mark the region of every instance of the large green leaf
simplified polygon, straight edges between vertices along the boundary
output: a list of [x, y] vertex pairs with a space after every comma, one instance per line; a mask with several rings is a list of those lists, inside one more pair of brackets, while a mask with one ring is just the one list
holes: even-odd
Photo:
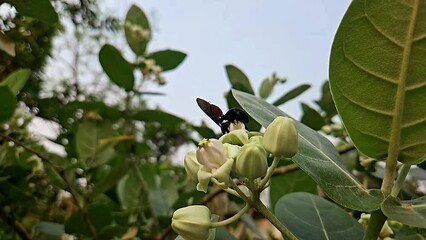
[[128, 12], [126, 16], [124, 27], [126, 39], [130, 47], [136, 55], [140, 56], [144, 55], [147, 45], [150, 40], [152, 36], [152, 32], [150, 26], [149, 21], [142, 9], [141, 9], [135, 5], [132, 5]]
[[151, 59], [155, 60], [156, 65], [160, 66], [164, 72], [165, 71], [171, 70], [177, 67], [182, 63], [186, 56], [186, 54], [182, 52], [170, 49], [166, 49], [166, 50], [157, 51], [150, 54], [146, 56], [147, 59]]
[[347, 11], [335, 36], [330, 59], [330, 85], [337, 109], [356, 147], [367, 156], [379, 159], [384, 158], [392, 152], [402, 163], [413, 164], [418, 163], [426, 153], [426, 75], [426, 1], [418, 0], [411, 1], [389, 0], [354, 0]]
[[339, 240], [343, 239], [348, 240], [359, 240], [363, 238], [363, 229], [361, 225], [345, 211], [336, 205], [324, 199], [312, 194], [299, 192], [301, 193], [291, 193], [281, 198], [278, 202], [275, 208], [275, 213], [278, 219], [300, 240], [310, 240], [312, 239], [319, 240], [323, 239], [328, 240]]
[[19, 92], [24, 86], [26, 82], [30, 76], [31, 75], [31, 71], [28, 69], [20, 69], [10, 74], [4, 81], [0, 83], [0, 86], [4, 86], [5, 85], [9, 87], [13, 94], [17, 95]]
[[99, 55], [99, 60], [104, 70], [109, 77], [114, 83], [128, 91], [132, 90], [134, 83], [133, 66], [123, 57], [118, 49], [111, 45], [107, 44], [100, 49]]
[[399, 199], [392, 197], [388, 197], [383, 204], [382, 209], [383, 212], [389, 219], [398, 221], [407, 225], [422, 228], [426, 228], [426, 196], [424, 196], [413, 200], [401, 201]]
[[[382, 193], [378, 189], [370, 190], [365, 189], [346, 169], [340, 157], [332, 143], [326, 138], [320, 134], [300, 123], [296, 121], [297, 126], [299, 133], [298, 153], [291, 159], [305, 172], [315, 181], [317, 182], [329, 197], [341, 205], [351, 209], [365, 211], [370, 211], [378, 209], [383, 198]], [[266, 127], [278, 116], [288, 116], [276, 107], [252, 95], [237, 90], [233, 90], [233, 95], [241, 105], [245, 111], [265, 127]]]
[[56, 12], [51, 4], [49, 0], [36, 0], [38, 1], [30, 0], [9, 0], [5, 1], [7, 2], [14, 6], [21, 15], [33, 17], [46, 22], [51, 23], [57, 23], [58, 21], [58, 16]]
[[11, 91], [9, 87], [5, 86], [0, 86], [0, 122], [2, 122], [7, 120], [13, 116], [17, 102], [16, 98], [12, 92]]

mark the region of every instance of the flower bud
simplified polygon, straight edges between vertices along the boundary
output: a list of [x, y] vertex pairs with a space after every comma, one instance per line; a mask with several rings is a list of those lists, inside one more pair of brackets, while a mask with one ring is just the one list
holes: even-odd
[[184, 158], [184, 164], [185, 170], [187, 173], [190, 179], [194, 181], [197, 181], [197, 175], [198, 171], [201, 166], [197, 160], [195, 151], [191, 151], [187, 153]]
[[218, 139], [223, 143], [227, 143], [241, 146], [249, 142], [249, 140], [247, 130], [243, 129], [236, 129], [238, 130], [229, 131], [231, 132], [225, 134]]
[[172, 221], [171, 227], [172, 225], [173, 230], [181, 236], [186, 240], [193, 240], [208, 239], [209, 234], [209, 230], [211, 226], [211, 215], [210, 210], [206, 206], [198, 205], [193, 205], [176, 210], [173, 214]]
[[251, 180], [265, 176], [268, 168], [267, 157], [267, 153], [263, 147], [259, 144], [253, 142], [243, 146], [237, 158], [236, 164], [236, 168], [239, 173], [243, 176]]
[[223, 165], [224, 164], [226, 160], [225, 149], [223, 145], [219, 140], [215, 139], [203, 139], [199, 144], [198, 148], [196, 152], [196, 157], [198, 162], [209, 170], [216, 169]]
[[277, 156], [281, 155], [288, 158], [293, 156], [297, 153], [298, 147], [298, 133], [295, 122], [290, 118], [280, 116], [275, 118], [271, 124], [266, 128], [263, 139], [263, 145], [266, 150]]

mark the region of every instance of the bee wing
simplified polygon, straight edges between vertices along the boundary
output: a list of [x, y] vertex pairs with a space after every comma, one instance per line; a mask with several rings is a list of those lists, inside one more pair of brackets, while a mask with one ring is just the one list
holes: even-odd
[[221, 109], [217, 106], [213, 104], [211, 104], [205, 100], [200, 98], [197, 98], [196, 101], [198, 105], [204, 113], [206, 113], [214, 122], [220, 126], [220, 117], [223, 116], [223, 113]]

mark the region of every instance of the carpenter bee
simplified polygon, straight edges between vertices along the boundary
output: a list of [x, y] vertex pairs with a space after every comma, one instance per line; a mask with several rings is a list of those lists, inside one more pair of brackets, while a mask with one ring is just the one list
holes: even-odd
[[245, 124], [248, 124], [249, 118], [246, 112], [239, 108], [233, 108], [229, 110], [224, 114], [221, 109], [217, 105], [211, 104], [205, 100], [197, 97], [196, 101], [201, 110], [205, 113], [220, 127], [223, 134], [227, 133], [233, 130], [245, 128]]

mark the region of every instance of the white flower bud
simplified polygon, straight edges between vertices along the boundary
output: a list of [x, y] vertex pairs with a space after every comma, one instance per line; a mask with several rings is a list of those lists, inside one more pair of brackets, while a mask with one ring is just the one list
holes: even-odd
[[275, 118], [271, 124], [266, 128], [263, 139], [263, 145], [266, 150], [277, 156], [281, 155], [288, 158], [293, 156], [297, 153], [298, 149], [298, 133], [295, 122], [291, 118], [279, 116]]
[[263, 147], [259, 144], [253, 142], [243, 146], [237, 158], [236, 163], [236, 168], [239, 173], [250, 180], [253, 180], [257, 178], [263, 177], [266, 175], [268, 167], [267, 158], [267, 153]]
[[171, 227], [172, 225], [173, 230], [181, 236], [186, 240], [196, 240], [207, 239], [209, 235], [209, 230], [211, 227], [211, 215], [210, 210], [206, 206], [198, 205], [193, 205], [176, 210], [173, 214], [172, 221]]

